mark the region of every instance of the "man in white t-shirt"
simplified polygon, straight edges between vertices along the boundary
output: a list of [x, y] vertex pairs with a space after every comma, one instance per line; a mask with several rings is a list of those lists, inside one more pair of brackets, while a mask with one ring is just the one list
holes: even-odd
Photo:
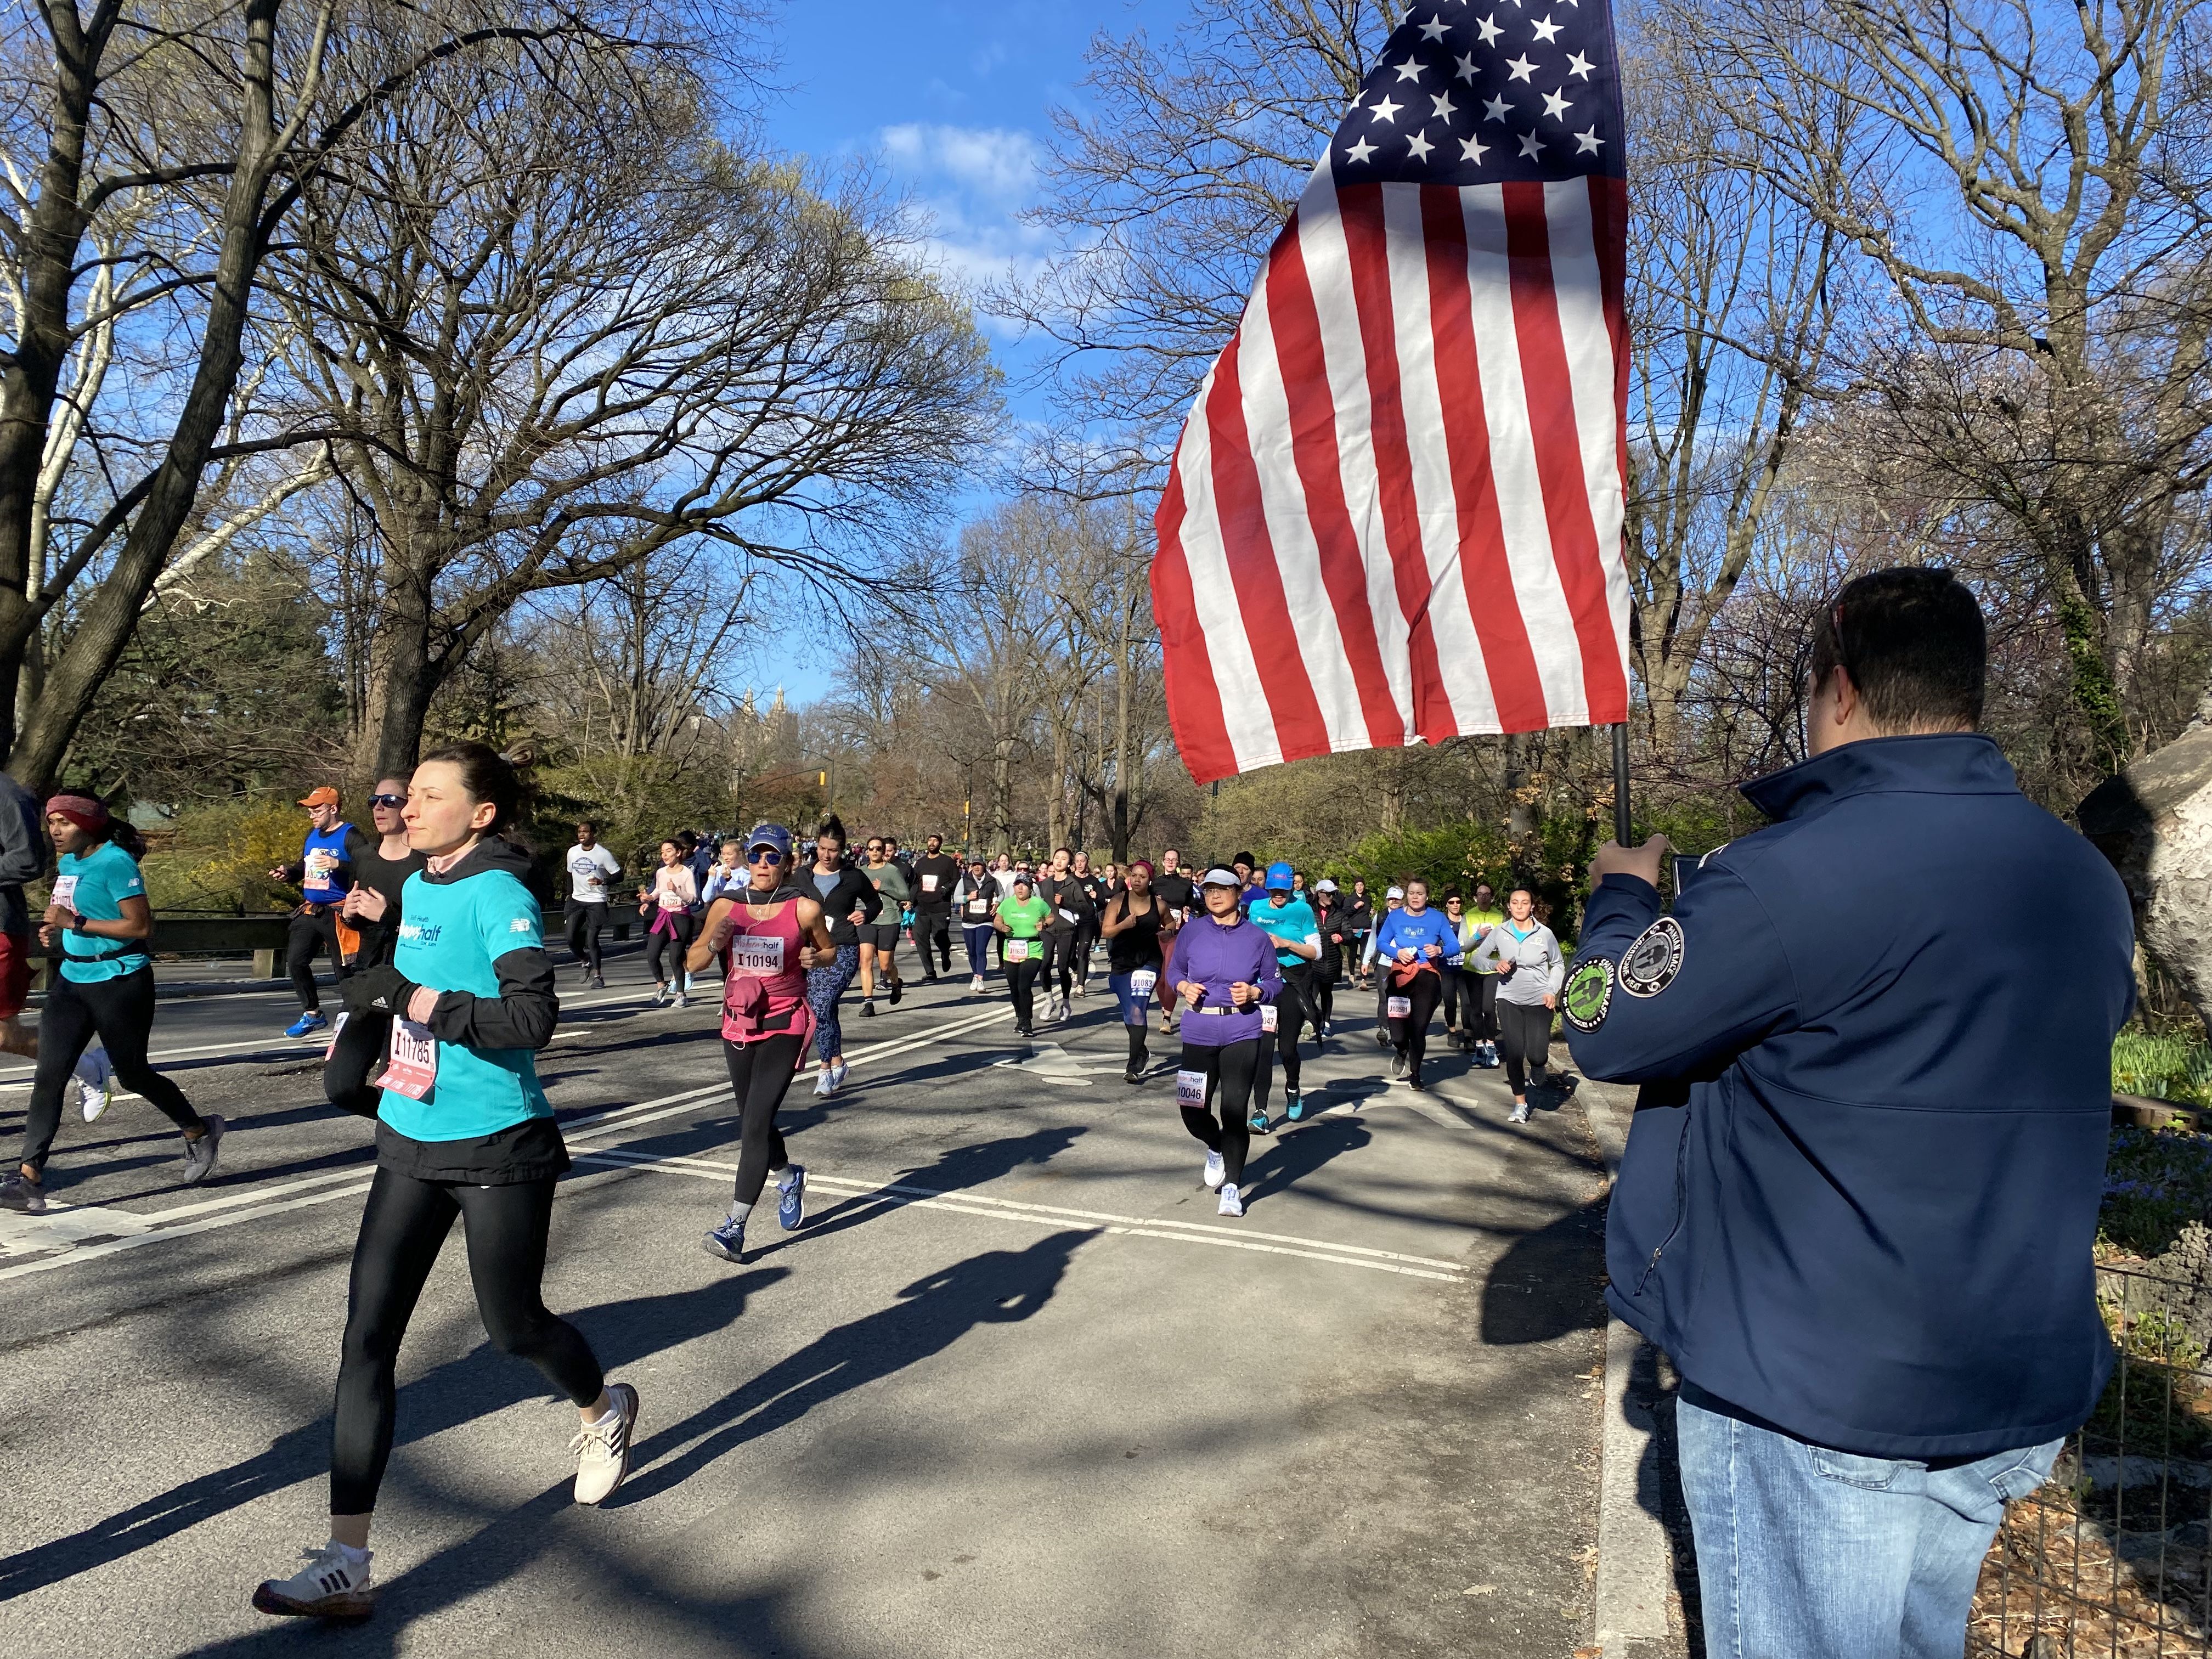
[[623, 866], [598, 840], [595, 823], [586, 820], [576, 824], [577, 843], [568, 851], [565, 862], [571, 889], [563, 908], [568, 943], [592, 987], [605, 988], [599, 933], [606, 915], [609, 892]]

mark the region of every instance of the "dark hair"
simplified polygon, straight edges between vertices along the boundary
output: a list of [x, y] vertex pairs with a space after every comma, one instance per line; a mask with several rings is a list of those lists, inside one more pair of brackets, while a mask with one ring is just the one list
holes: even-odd
[[482, 742], [465, 741], [439, 750], [422, 757], [417, 766], [436, 763], [453, 765], [459, 773], [464, 787], [473, 800], [494, 804], [495, 817], [483, 834], [497, 836], [514, 822], [521, 811], [522, 787], [515, 768], [505, 757]]
[[1947, 569], [1933, 567], [1896, 567], [1868, 574], [1849, 582], [1814, 622], [1810, 666], [1815, 686], [1825, 683], [1840, 665], [1862, 698], [1869, 720], [1883, 731], [1900, 733], [1979, 726], [1984, 707], [1987, 632], [1975, 595]]
[[576, 821], [575, 828], [579, 830], [590, 830], [596, 836], [598, 832], [598, 825], [594, 820], [586, 818]]
[[832, 812], [823, 818], [817, 830], [817, 838], [833, 837], [838, 841], [842, 846], [849, 844], [849, 839], [840, 817]]

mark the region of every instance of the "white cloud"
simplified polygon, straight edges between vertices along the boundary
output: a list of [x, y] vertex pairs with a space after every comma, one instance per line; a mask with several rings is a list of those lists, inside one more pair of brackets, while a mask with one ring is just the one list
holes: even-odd
[[907, 123], [884, 128], [879, 138], [884, 151], [902, 174], [943, 180], [963, 191], [1024, 204], [1034, 198], [1037, 185], [1039, 149], [1034, 136], [1019, 130], [967, 128], [936, 124]]
[[[1042, 150], [1034, 135], [1018, 129], [963, 127], [942, 124], [906, 123], [884, 128], [878, 136], [878, 148], [909, 194], [913, 212], [912, 234], [926, 260], [957, 285], [972, 289], [991, 283], [1033, 277], [1041, 271], [1056, 241], [1053, 231], [1023, 222], [1019, 214], [1042, 199]], [[1016, 332], [987, 318], [984, 325], [1006, 337]]]

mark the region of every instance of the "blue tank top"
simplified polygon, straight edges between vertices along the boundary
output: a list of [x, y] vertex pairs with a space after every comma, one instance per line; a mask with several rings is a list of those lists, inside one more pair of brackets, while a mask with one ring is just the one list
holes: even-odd
[[337, 903], [344, 898], [344, 889], [337, 878], [338, 865], [345, 860], [345, 842], [352, 826], [342, 821], [326, 831], [311, 830], [304, 839], [302, 891], [307, 901], [319, 903]]

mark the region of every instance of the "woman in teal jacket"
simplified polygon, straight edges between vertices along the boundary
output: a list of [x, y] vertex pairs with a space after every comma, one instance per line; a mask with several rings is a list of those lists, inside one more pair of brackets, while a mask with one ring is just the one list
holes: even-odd
[[394, 1016], [376, 1132], [377, 1164], [354, 1255], [332, 1432], [331, 1534], [294, 1577], [260, 1584], [253, 1604], [264, 1612], [359, 1620], [373, 1609], [368, 1540], [374, 1504], [394, 1435], [396, 1356], [416, 1302], [455, 1218], [465, 1222], [471, 1278], [489, 1335], [503, 1351], [529, 1358], [580, 1410], [576, 1501], [600, 1503], [626, 1474], [638, 1399], [629, 1384], [607, 1382], [585, 1338], [544, 1307], [540, 1289], [555, 1185], [569, 1160], [533, 1063], [559, 1018], [553, 968], [542, 946], [542, 908], [520, 880], [529, 856], [497, 834], [515, 815], [520, 790], [509, 763], [484, 744], [467, 743], [428, 757], [411, 776], [404, 814], [410, 845], [427, 862], [402, 888], [398, 941], [391, 962], [352, 976], [343, 988], [351, 1013]]

